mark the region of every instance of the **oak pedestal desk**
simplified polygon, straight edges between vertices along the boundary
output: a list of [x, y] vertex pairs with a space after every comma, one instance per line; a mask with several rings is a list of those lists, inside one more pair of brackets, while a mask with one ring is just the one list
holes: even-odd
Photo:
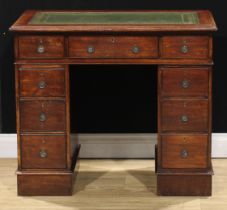
[[18, 195], [71, 195], [73, 187], [74, 169], [77, 162], [80, 146], [77, 142], [70, 143], [70, 128], [69, 65], [84, 64], [107, 64], [112, 65], [135, 64], [158, 65], [158, 141], [156, 150], [157, 195], [199, 195], [206, 196], [211, 195], [212, 183], [211, 146], [211, 125], [212, 54], [212, 32], [217, 30], [212, 14], [208, 11], [26, 11], [10, 29], [15, 35], [16, 102], [18, 145]]

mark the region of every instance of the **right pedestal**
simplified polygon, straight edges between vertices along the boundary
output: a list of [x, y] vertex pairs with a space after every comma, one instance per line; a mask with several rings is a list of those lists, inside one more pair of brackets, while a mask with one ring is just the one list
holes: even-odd
[[174, 196], [210, 196], [212, 191], [212, 176], [213, 172], [211, 164], [211, 77], [211, 67], [207, 66], [161, 66], [158, 71], [158, 143], [156, 149], [156, 163], [157, 185], [157, 191], [158, 195]]

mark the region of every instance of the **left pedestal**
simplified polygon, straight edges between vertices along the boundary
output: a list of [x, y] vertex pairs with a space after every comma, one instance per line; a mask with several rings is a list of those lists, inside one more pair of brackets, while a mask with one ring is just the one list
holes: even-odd
[[[17, 116], [18, 151], [18, 195], [30, 195], [34, 196], [43, 195], [72, 195], [73, 181], [75, 176], [74, 169], [77, 164], [78, 157], [80, 146], [75, 142], [71, 142], [70, 139], [69, 100], [68, 65], [40, 64], [16, 64], [16, 94]], [[72, 148], [75, 148], [74, 153], [72, 152]]]

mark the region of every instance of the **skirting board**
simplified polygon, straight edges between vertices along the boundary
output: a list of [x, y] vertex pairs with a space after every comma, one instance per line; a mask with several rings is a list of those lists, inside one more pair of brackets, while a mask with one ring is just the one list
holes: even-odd
[[[80, 157], [83, 158], [154, 158], [154, 146], [157, 140], [157, 134], [103, 134], [78, 134], [78, 138], [81, 145]], [[17, 158], [17, 143], [16, 134], [0, 134], [0, 158]], [[212, 136], [212, 158], [227, 158], [227, 133], [214, 133]], [[72, 138], [76, 138], [74, 134], [72, 134]]]

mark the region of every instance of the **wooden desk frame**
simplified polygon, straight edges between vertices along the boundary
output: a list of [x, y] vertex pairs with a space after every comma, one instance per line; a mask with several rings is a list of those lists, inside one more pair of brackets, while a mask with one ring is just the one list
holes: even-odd
[[[211, 195], [211, 177], [213, 172], [211, 162], [211, 138], [212, 64], [212, 33], [217, 30], [212, 14], [208, 11], [183, 11], [187, 12], [194, 12], [198, 15], [199, 23], [193, 24], [97, 24], [46, 25], [42, 24], [29, 24], [29, 22], [38, 11], [26, 11], [9, 30], [15, 32], [15, 64], [18, 148], [18, 195], [71, 195], [73, 191], [74, 170], [77, 165], [80, 145], [70, 142], [70, 128], [69, 65], [75, 64], [108, 64], [112, 65], [137, 64], [143, 64], [158, 65], [158, 141], [156, 150], [157, 195]], [[151, 11], [129, 11], [146, 13]], [[110, 13], [115, 11], [104, 11]]]

